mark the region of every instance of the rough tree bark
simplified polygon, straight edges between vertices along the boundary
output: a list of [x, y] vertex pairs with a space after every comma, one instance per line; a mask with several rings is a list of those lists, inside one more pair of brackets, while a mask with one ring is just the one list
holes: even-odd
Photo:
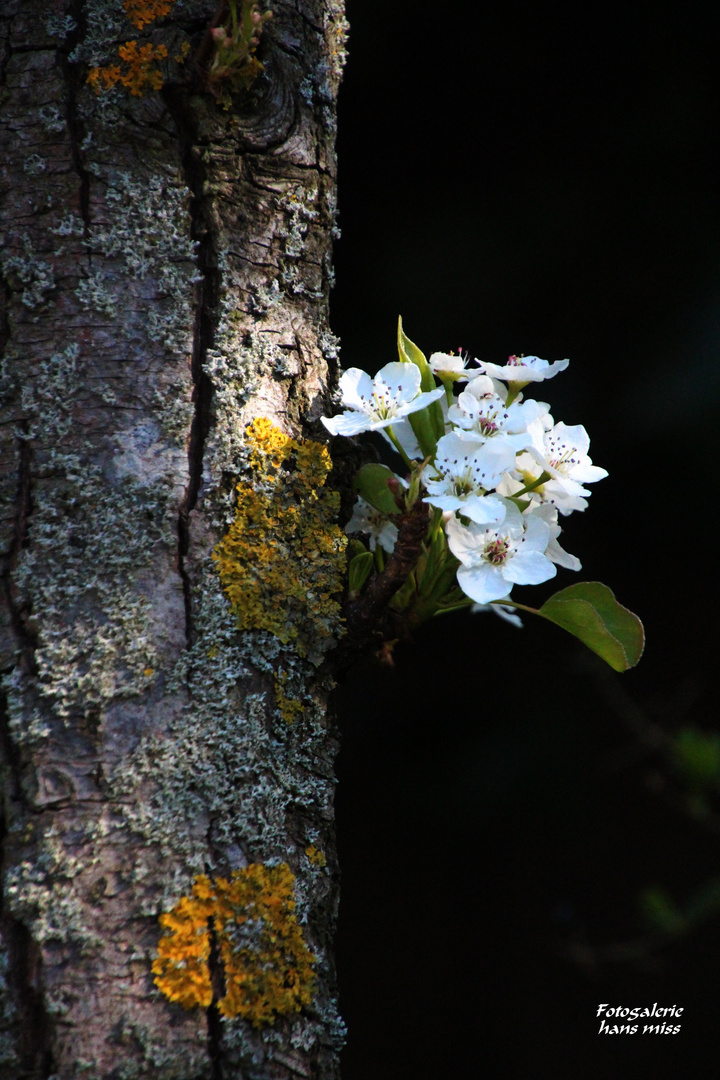
[[[227, 107], [193, 78], [192, 57], [216, 12], [215, 0], [177, 0], [167, 16], [136, 30], [121, 0], [6, 0], [0, 5], [2, 125], [2, 412], [0, 416], [3, 574], [2, 617], [3, 896], [0, 917], [0, 1075], [15, 1080], [335, 1077], [343, 1030], [334, 1001], [332, 938], [337, 896], [332, 809], [335, 732], [327, 707], [331, 679], [324, 659], [337, 629], [335, 600], [315, 594], [343, 548], [328, 518], [314, 516], [322, 480], [302, 485], [302, 446], [318, 456], [313, 442], [337, 372], [337, 347], [327, 324], [335, 198], [334, 118], [345, 31], [342, 0], [276, 0], [258, 52], [265, 71]], [[227, 989], [213, 934], [208, 934], [214, 1004], [186, 1010], [155, 987], [151, 966], [162, 931], [157, 918], [191, 893], [197, 874], [226, 879], [249, 864], [287, 865], [294, 875], [297, 923], [316, 960], [313, 996], [298, 1012], [277, 1006], [272, 1024], [221, 1016], [216, 1002]], [[116, 58], [119, 44], [130, 39], [167, 45], [163, 88], [135, 96], [121, 85], [95, 94], [87, 72]], [[211, 555], [234, 519], [238, 482], [269, 544], [229, 551], [223, 580]], [[285, 499], [278, 529], [298, 514], [324, 533], [271, 537], [273, 500]], [[252, 576], [253, 560], [273, 559], [274, 541], [284, 544], [281, 562], [269, 567], [270, 599]], [[278, 430], [299, 440], [278, 469], [270, 451]], [[247, 426], [261, 416], [271, 421], [269, 442], [248, 444]], [[242, 607], [247, 582], [261, 591]]]

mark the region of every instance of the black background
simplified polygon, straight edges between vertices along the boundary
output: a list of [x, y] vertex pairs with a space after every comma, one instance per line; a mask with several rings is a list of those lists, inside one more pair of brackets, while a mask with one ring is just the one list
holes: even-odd
[[[660, 760], [639, 743], [631, 724], [718, 726], [714, 692], [718, 587], [717, 432], [720, 247], [717, 153], [719, 9], [681, 4], [574, 5], [460, 0], [431, 8], [396, 0], [380, 5], [348, 0], [349, 60], [339, 96], [340, 226], [331, 320], [342, 341], [342, 364], [374, 371], [395, 358], [396, 317], [425, 352], [458, 350], [501, 364], [510, 352], [571, 359], [569, 369], [542, 387], [556, 419], [588, 427], [593, 461], [611, 474], [595, 486], [588, 511], [567, 518], [562, 542], [583, 561], [582, 579], [605, 581], [645, 622], [648, 646], [638, 669], [616, 676], [560, 630], [530, 622], [519, 632], [491, 615], [454, 615], [435, 621], [397, 651], [395, 671], [365, 665], [355, 668], [338, 691], [343, 734], [337, 803], [342, 889], [339, 955], [341, 1010], [349, 1026], [343, 1080], [434, 1080], [439, 1077], [710, 1077], [718, 1073], [718, 920], [634, 963], [580, 964], [567, 957], [568, 945], [604, 948], [640, 937], [639, 891], [660, 885], [681, 901], [698, 885], [718, 874], [718, 838], [671, 806]], [[684, 1006], [681, 1032], [674, 1036], [598, 1036], [597, 1005]], [[515, 593], [531, 605], [578, 578], [561, 569], [555, 583]]]

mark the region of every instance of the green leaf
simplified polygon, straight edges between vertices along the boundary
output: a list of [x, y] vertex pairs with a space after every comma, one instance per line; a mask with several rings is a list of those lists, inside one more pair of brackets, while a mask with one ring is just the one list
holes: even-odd
[[644, 631], [640, 619], [633, 613], [618, 603], [612, 591], [600, 582], [584, 582], [569, 587], [554, 594], [539, 609], [538, 614], [563, 628], [578, 638], [617, 671], [624, 671], [637, 664], [642, 654], [644, 646]]
[[423, 457], [434, 458], [437, 448], [438, 437], [435, 431], [435, 424], [431, 414], [438, 402], [433, 402], [428, 407], [410, 414], [407, 418], [413, 430]]
[[360, 593], [373, 567], [374, 561], [373, 554], [369, 551], [365, 551], [354, 556], [350, 561], [348, 571], [348, 585], [350, 597], [352, 600]]
[[353, 482], [354, 488], [362, 498], [375, 508], [388, 515], [395, 515], [402, 512], [387, 481], [398, 483], [397, 479], [391, 469], [379, 463], [370, 463], [363, 466], [356, 475]]
[[419, 368], [421, 375], [421, 390], [425, 392], [434, 390], [437, 385], [433, 374], [422, 351], [405, 334], [402, 327], [402, 317], [398, 318], [398, 351], [400, 361], [412, 363]]
[[[431, 403], [426, 409], [408, 416], [424, 455], [434, 455], [437, 441], [445, 434], [444, 419], [440, 403], [438, 401]], [[421, 371], [421, 392], [429, 392], [435, 390], [437, 385], [434, 375], [428, 364], [424, 354], [405, 334], [402, 327], [402, 317], [398, 318], [398, 351], [400, 361], [412, 363]], [[430, 435], [430, 441], [423, 428], [426, 424]]]

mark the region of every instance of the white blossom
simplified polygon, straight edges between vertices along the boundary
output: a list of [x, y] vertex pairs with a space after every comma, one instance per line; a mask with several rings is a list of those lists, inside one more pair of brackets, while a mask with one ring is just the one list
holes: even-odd
[[347, 410], [342, 415], [331, 418], [321, 418], [324, 425], [331, 434], [349, 436], [368, 431], [381, 430], [414, 412], [419, 411], [444, 395], [444, 388], [438, 387], [432, 391], [424, 392], [420, 391], [421, 377], [420, 371], [413, 363], [393, 362], [384, 366], [373, 379], [365, 372], [357, 368], [350, 368], [341, 376], [339, 384], [343, 404]]
[[505, 519], [499, 524], [484, 526], [475, 523], [465, 526], [456, 517], [445, 523], [449, 548], [461, 563], [457, 573], [458, 584], [470, 598], [482, 604], [507, 598], [514, 584], [537, 584], [556, 576], [556, 566], [545, 554], [550, 538], [550, 526], [540, 515], [523, 516], [514, 504], [507, 502]]
[[[534, 441], [517, 460], [517, 472], [523, 483], [508, 479], [499, 487], [503, 495], [513, 495], [523, 487], [533, 485], [544, 471], [551, 478], [532, 490], [532, 497], [540, 501], [552, 503], [564, 515], [587, 508], [587, 498], [591, 493], [583, 484], [595, 482], [607, 476], [607, 471], [593, 464], [587, 453], [590, 439], [583, 425], [568, 426], [561, 422], [554, 424], [551, 416], [543, 417], [543, 424], [534, 424], [530, 430]], [[547, 422], [552, 426], [545, 429]]]
[[529, 425], [549, 412], [549, 404], [532, 400], [514, 402], [508, 406], [505, 401], [497, 392], [490, 378], [482, 376], [472, 381], [458, 396], [457, 402], [448, 409], [449, 420], [455, 425], [461, 438], [470, 438], [483, 440], [500, 439], [516, 454], [532, 445], [533, 437], [528, 431]]
[[427, 491], [426, 502], [446, 512], [460, 511], [464, 515], [477, 523], [499, 522], [505, 517], [505, 504], [503, 500], [489, 493], [497, 486], [506, 470], [513, 466], [516, 452], [509, 446], [497, 440], [471, 443], [452, 433], [444, 436], [438, 442], [435, 460], [425, 481]]
[[374, 551], [378, 545], [390, 554], [393, 550], [398, 537], [398, 528], [383, 512], [375, 508], [362, 497], [358, 496], [352, 515], [345, 527], [346, 534], [359, 533], [369, 534], [369, 542], [370, 550]]
[[509, 382], [523, 384], [542, 381], [551, 378], [568, 367], [569, 363], [568, 359], [552, 362], [545, 361], [536, 356], [517, 356], [513, 355], [508, 358], [507, 365], [499, 365], [478, 361], [479, 371], [489, 376]]
[[466, 381], [476, 373], [473, 369], [467, 370], [468, 358], [459, 355], [436, 352], [431, 355], [428, 362], [430, 368], [437, 377], [449, 381]]

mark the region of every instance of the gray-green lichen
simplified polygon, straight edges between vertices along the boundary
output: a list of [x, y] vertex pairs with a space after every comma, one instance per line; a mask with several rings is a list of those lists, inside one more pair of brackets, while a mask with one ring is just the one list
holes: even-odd
[[79, 383], [78, 362], [80, 348], [77, 343], [73, 343], [60, 352], [53, 353], [50, 357], [36, 364], [33, 380], [23, 381], [20, 391], [20, 403], [27, 424], [22, 434], [23, 439], [40, 439], [54, 445], [70, 432], [72, 424], [72, 413], [80, 387]]
[[[123, 302], [131, 333], [144, 332], [154, 342], [159, 342], [172, 353], [189, 354], [192, 348], [192, 322], [193, 285], [203, 279], [197, 269], [196, 242], [190, 238], [188, 206], [190, 193], [177, 175], [155, 176], [141, 183], [122, 172], [104, 177], [107, 219], [93, 222], [87, 243], [94, 260], [122, 260], [126, 278], [141, 283], [135, 293], [137, 309], [128, 311], [126, 284], [122, 286], [122, 296], [112, 296], [102, 276], [102, 307]], [[145, 291], [143, 284], [147, 285], [155, 302], [148, 313], [143, 302]], [[96, 266], [93, 281], [103, 272]], [[163, 310], [158, 310], [158, 299]]]
[[85, 953], [99, 948], [103, 942], [100, 936], [89, 929], [74, 888], [74, 879], [88, 867], [86, 863], [70, 856], [57, 827], [53, 826], [42, 836], [42, 846], [34, 859], [27, 859], [9, 868], [5, 876], [4, 894], [8, 909], [12, 915], [30, 927], [34, 940], [43, 945], [53, 942], [71, 943]]
[[290, 294], [304, 293], [315, 299], [321, 299], [324, 295], [322, 281], [313, 286], [308, 286], [307, 268], [300, 265], [305, 252], [307, 234], [319, 217], [318, 203], [319, 190], [317, 185], [298, 185], [281, 193], [277, 201], [278, 208], [283, 211], [283, 223], [278, 230], [278, 235], [283, 238], [283, 244], [280, 280]]
[[[110, 781], [132, 829], [164, 853], [173, 852], [183, 870], [182, 891], [187, 891], [186, 872], [203, 873], [209, 835], [222, 869], [233, 866], [236, 859], [265, 862], [285, 858], [289, 819], [294, 803], [319, 809], [328, 820], [331, 813], [331, 762], [325, 759], [326, 730], [309, 708], [303, 722], [293, 729], [279, 718], [269, 722], [266, 692], [246, 694], [242, 685], [251, 673], [245, 658], [256, 668], [278, 647], [270, 635], [239, 634], [213, 567], [208, 566], [196, 591], [196, 643], [186, 652], [168, 688], [186, 686], [190, 700], [165, 731], [142, 738], [130, 761], [122, 761]], [[157, 779], [158, 790], [148, 804], [129, 797], [151, 775]], [[167, 900], [178, 886], [169, 882]]]
[[[52, 479], [38, 484], [31, 523], [31, 543], [23, 550], [14, 575], [17, 586], [41, 619], [35, 657], [39, 692], [51, 701], [54, 715], [65, 720], [79, 711], [86, 715], [112, 699], [144, 693], [154, 675], [156, 664], [156, 635], [149, 605], [142, 591], [143, 573], [150, 582], [157, 554], [174, 545], [170, 504], [178, 486], [171, 474], [152, 476], [152, 487], [134, 478], [129, 470], [122, 471], [127, 442], [118, 456], [98, 460], [98, 446], [89, 442], [65, 449], [79, 399], [87, 393], [88, 365], [81, 362], [79, 345], [72, 345], [36, 365], [35, 379], [22, 386], [21, 402], [28, 425], [22, 437], [44, 446], [44, 464]], [[103, 389], [99, 399], [112, 406], [115, 395]], [[166, 461], [169, 474], [173, 460]], [[132, 431], [126, 434], [132, 446]]]
[[55, 287], [55, 278], [53, 268], [50, 264], [36, 255], [29, 235], [25, 232], [21, 232], [14, 247], [22, 247], [22, 253], [4, 255], [0, 260], [3, 275], [11, 290], [19, 293], [22, 304], [31, 309], [37, 309], [46, 304]]
[[[117, 44], [133, 36], [129, 32], [132, 28], [123, 5], [123, 0], [87, 0], [83, 6], [84, 24], [84, 32], [82, 40], [75, 48], [69, 58], [71, 62], [85, 64], [91, 68], [107, 62], [108, 58], [116, 54]], [[58, 17], [56, 34], [61, 32], [61, 21]], [[65, 29], [63, 36], [73, 31]]]
[[88, 278], [83, 278], [74, 292], [84, 309], [93, 309], [113, 319], [117, 314], [117, 298], [106, 285], [107, 275], [98, 269], [89, 274]]
[[77, 21], [71, 16], [54, 15], [47, 18], [45, 25], [45, 29], [49, 36], [64, 39], [70, 35], [77, 27]]
[[25, 160], [23, 167], [24, 171], [34, 176], [44, 172], [47, 167], [47, 161], [38, 154], [30, 154]]
[[[119, 1048], [130, 1048], [134, 1053], [134, 1059], [131, 1064], [117, 1063], [113, 1071], [113, 1080], [160, 1080], [178, 1080], [178, 1067], [177, 1054], [170, 1039], [160, 1038], [149, 1026], [138, 1021], [123, 1017], [116, 1026], [113, 1035], [113, 1042]], [[185, 1076], [181, 1080], [200, 1080], [207, 1075], [207, 1055], [204, 1040], [190, 1053], [184, 1063]]]
[[38, 111], [38, 117], [46, 131], [50, 133], [58, 133], [64, 130], [66, 125], [66, 120], [56, 105], [48, 104], [41, 107]]
[[[56, 227], [54, 227], [49, 230], [52, 234], [64, 237], [83, 237], [85, 229], [82, 219], [72, 211], [68, 211], [61, 220]], [[63, 248], [59, 248], [56, 254], [61, 254]]]

